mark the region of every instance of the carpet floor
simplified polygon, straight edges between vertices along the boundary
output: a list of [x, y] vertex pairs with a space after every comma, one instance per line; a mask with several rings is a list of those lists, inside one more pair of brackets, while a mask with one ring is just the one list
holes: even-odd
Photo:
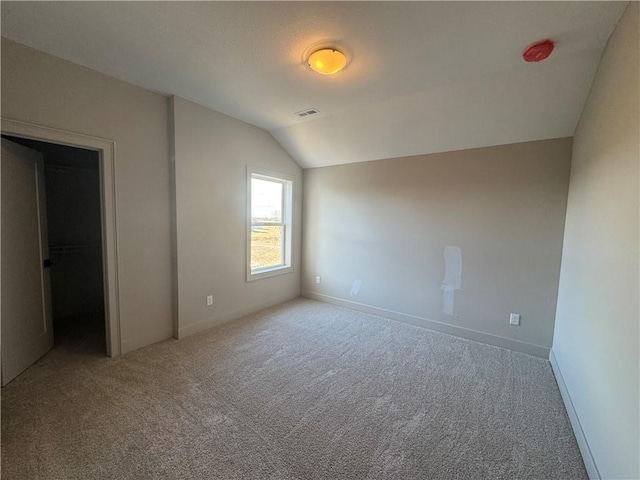
[[61, 348], [56, 348], [2, 390], [2, 479], [7, 479], [454, 479], [583, 479], [587, 477], [549, 362], [542, 359], [462, 339], [311, 300], [298, 299], [180, 341], [170, 340], [112, 359]]

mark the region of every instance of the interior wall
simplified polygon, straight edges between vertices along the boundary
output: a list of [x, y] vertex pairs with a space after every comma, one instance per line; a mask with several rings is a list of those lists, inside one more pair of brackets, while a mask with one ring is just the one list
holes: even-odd
[[591, 474], [593, 478], [640, 478], [639, 459], [639, 363], [639, 203], [640, 113], [639, 88], [640, 4], [632, 1], [608, 43], [575, 134], [552, 360], [557, 368], [557, 376], [566, 389], [568, 410], [577, 414], [574, 424], [579, 440], [584, 435], [583, 456], [593, 460]]
[[119, 296], [122, 348], [123, 353], [172, 336], [173, 331], [169, 151], [167, 101], [165, 97], [8, 40], [3, 38], [1, 63], [2, 117], [113, 140], [116, 144], [116, 203], [118, 232]]
[[[182, 337], [260, 309], [300, 296], [300, 259], [302, 179], [301, 169], [272, 137], [266, 131], [177, 97], [173, 97], [172, 104], [175, 176], [178, 307], [178, 336]], [[294, 218], [293, 273], [246, 282], [247, 188], [247, 164], [294, 176]], [[213, 306], [206, 306], [206, 295], [214, 295]]]
[[[565, 138], [305, 170], [303, 271], [302, 284], [303, 295], [356, 308], [473, 339], [547, 357], [552, 340], [571, 151], [571, 138]], [[461, 282], [456, 284], [455, 249], [448, 249], [450, 269], [446, 276], [444, 255], [446, 246], [459, 248], [461, 253]], [[509, 313], [521, 314], [521, 326], [509, 326]], [[452, 314], [444, 313], [448, 295]], [[317, 285], [314, 276], [322, 277]]]

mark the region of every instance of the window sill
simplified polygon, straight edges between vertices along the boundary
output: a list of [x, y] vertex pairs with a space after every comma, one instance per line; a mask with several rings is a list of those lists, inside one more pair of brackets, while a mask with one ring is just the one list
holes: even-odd
[[293, 266], [280, 266], [266, 269], [255, 273], [248, 273], [246, 281], [249, 282], [262, 279], [281, 275], [294, 272]]

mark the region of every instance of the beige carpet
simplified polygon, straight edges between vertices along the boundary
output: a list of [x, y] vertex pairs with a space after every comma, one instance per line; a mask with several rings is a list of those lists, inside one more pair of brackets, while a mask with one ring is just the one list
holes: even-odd
[[538, 358], [472, 342], [310, 300], [299, 299], [181, 341], [169, 340], [112, 360], [57, 348], [2, 390], [2, 479], [13, 479], [359, 479], [474, 479], [570, 479], [587, 478], [549, 363]]

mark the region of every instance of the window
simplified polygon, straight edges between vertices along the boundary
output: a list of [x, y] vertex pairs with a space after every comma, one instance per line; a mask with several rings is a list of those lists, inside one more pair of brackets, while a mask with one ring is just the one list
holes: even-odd
[[293, 177], [288, 175], [255, 168], [248, 167], [248, 224], [247, 281], [287, 273], [293, 270], [292, 263], [292, 227], [293, 193]]

